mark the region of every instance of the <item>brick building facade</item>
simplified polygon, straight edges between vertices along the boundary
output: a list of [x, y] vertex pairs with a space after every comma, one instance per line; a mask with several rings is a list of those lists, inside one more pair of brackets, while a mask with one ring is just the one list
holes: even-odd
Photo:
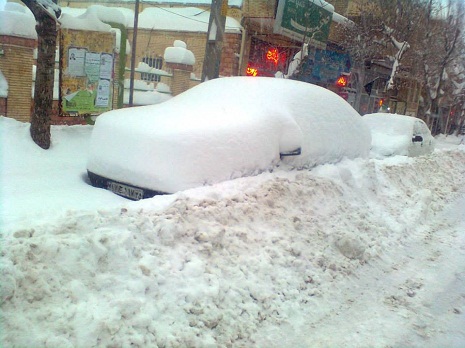
[[36, 46], [36, 40], [28, 38], [0, 35], [0, 43], [3, 53], [0, 57], [0, 69], [8, 83], [9, 88], [8, 93], [8, 98], [2, 101], [5, 108], [4, 115], [8, 117], [14, 117], [20, 121], [29, 122], [30, 118], [31, 110], [32, 82], [33, 78], [34, 50]]

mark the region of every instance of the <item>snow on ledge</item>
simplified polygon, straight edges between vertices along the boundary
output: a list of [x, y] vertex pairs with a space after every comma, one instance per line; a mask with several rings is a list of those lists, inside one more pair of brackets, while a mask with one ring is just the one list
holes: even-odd
[[21, 9], [22, 6], [18, 4], [20, 6], [11, 6], [5, 7], [5, 11], [0, 11], [0, 35], [12, 36], [19, 37], [27, 38], [37, 40], [37, 34], [35, 28], [36, 22], [34, 17], [29, 9], [25, 10]]
[[164, 54], [164, 60], [168, 63], [183, 64], [193, 66], [195, 63], [195, 57], [192, 51], [188, 50], [185, 42], [179, 40], [175, 40], [173, 44], [174, 47], [166, 47]]

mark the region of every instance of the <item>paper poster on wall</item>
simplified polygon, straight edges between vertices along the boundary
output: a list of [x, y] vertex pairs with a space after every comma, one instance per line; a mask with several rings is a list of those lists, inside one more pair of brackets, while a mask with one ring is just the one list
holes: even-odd
[[96, 98], [95, 102], [95, 106], [100, 107], [107, 107], [109, 106], [110, 96], [110, 80], [106, 79], [100, 79], [98, 85]]
[[88, 31], [68, 29], [60, 29], [60, 45], [63, 49], [60, 59], [60, 116], [79, 116], [98, 115], [113, 108], [113, 67], [115, 59], [113, 55], [115, 48], [115, 34], [110, 32], [92, 32], [91, 36]]
[[68, 69], [67, 71], [68, 75], [73, 76], [86, 76], [85, 69], [85, 58], [87, 50], [83, 48], [69, 48], [68, 53]]
[[100, 59], [100, 78], [103, 79], [110, 79], [112, 78], [113, 66], [113, 55], [111, 54], [106, 53], [102, 53]]
[[89, 82], [94, 83], [98, 81], [100, 76], [100, 67], [101, 53], [87, 52], [85, 56], [85, 72], [89, 81]]
[[[62, 95], [62, 110], [71, 114], [98, 114], [111, 109], [111, 94], [112, 90], [111, 85], [113, 70], [113, 55], [109, 53], [90, 52], [89, 50], [80, 48], [74, 48], [69, 50], [70, 53], [85, 52], [84, 56], [79, 60], [83, 62], [82, 67], [84, 74], [82, 77], [73, 76], [74, 80], [79, 84], [72, 86], [69, 82], [65, 92]], [[76, 64], [73, 69], [74, 74], [78, 73]]]

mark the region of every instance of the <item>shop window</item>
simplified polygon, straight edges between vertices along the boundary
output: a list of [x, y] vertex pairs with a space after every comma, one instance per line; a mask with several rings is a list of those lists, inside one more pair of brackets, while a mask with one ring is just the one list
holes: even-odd
[[274, 77], [278, 71], [285, 73], [287, 72], [288, 62], [288, 58], [293, 55], [295, 48], [277, 46], [265, 41], [254, 38], [252, 38], [249, 60], [249, 64], [254, 70], [253, 75], [251, 70], [247, 70], [247, 74], [251, 76], [268, 76]]

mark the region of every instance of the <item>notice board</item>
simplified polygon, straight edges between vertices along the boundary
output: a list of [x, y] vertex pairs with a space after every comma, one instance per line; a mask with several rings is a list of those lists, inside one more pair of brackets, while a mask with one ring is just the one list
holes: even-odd
[[65, 29], [61, 29], [60, 35], [60, 116], [76, 116], [97, 115], [112, 109], [114, 69], [114, 60], [115, 38], [112, 32], [102, 32]]

